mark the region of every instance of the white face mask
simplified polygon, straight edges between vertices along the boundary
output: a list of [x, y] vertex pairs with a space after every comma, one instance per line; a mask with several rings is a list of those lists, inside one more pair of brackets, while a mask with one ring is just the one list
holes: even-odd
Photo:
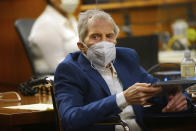
[[78, 6], [79, 4], [79, 0], [61, 0], [61, 3], [59, 7], [64, 11], [69, 14], [75, 13], [74, 12]]
[[116, 51], [115, 44], [110, 42], [104, 41], [97, 43], [89, 47], [88, 47], [84, 44], [88, 49], [87, 52], [86, 56], [87, 58], [96, 69], [105, 68], [106, 68], [106, 66], [110, 63], [115, 60], [116, 56]]

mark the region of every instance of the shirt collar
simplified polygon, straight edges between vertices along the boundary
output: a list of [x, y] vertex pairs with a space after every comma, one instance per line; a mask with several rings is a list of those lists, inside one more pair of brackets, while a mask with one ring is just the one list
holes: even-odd
[[117, 75], [116, 68], [115, 70], [114, 66], [112, 62], [111, 64], [113, 71], [114, 75]]

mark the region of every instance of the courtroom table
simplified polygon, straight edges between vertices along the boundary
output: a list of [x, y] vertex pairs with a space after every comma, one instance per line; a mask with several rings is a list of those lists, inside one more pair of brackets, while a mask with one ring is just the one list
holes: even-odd
[[[24, 96], [21, 94], [20, 93], [21, 98], [21, 102], [0, 102], [0, 131], [30, 131], [37, 130], [35, 131], [41, 130], [54, 131], [56, 128], [55, 122], [56, 120], [55, 114], [53, 110], [40, 111], [34, 110], [14, 109], [10, 109], [4, 108], [2, 107], [11, 106], [16, 106], [34, 104], [41, 104], [39, 103], [46, 104], [52, 104], [52, 100], [51, 95], [42, 95], [38, 93], [34, 96]], [[11, 98], [15, 97], [10, 95], [9, 97]], [[1, 89], [0, 92], [2, 92]]]

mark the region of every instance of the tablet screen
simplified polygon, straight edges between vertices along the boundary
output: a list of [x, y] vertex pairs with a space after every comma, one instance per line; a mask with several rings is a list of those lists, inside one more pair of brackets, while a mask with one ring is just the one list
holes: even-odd
[[187, 88], [195, 84], [196, 84], [196, 80], [170, 80], [165, 82], [163, 81], [154, 83], [154, 84], [151, 85], [156, 88], [157, 87], [162, 87], [163, 91], [163, 93], [165, 93], [175, 95], [177, 92], [182, 91], [183, 91]]

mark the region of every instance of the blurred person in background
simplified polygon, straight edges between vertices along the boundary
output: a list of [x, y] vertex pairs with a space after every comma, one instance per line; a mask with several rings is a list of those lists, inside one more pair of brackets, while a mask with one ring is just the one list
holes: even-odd
[[73, 14], [77, 8], [79, 4], [80, 0], [46, 0], [47, 4], [46, 8], [45, 9], [42, 13], [36, 20], [32, 28], [29, 38], [30, 45], [32, 49], [33, 54], [35, 58], [35, 66], [37, 71], [40, 72], [54, 72], [56, 68], [56, 67], [65, 57], [68, 53], [78, 50], [77, 44], [76, 44], [78, 40], [77, 27], [77, 21]]

